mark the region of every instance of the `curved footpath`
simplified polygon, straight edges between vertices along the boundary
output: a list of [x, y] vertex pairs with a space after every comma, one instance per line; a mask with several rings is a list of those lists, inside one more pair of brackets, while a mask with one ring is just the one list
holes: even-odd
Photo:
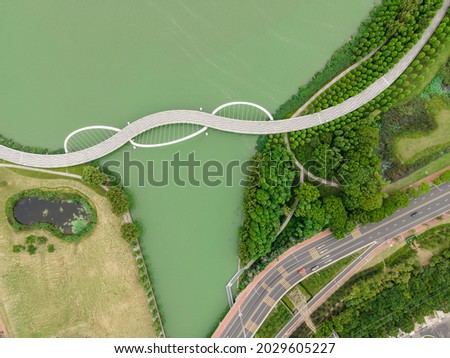
[[450, 0], [444, 0], [444, 5], [437, 13], [419, 41], [409, 51], [391, 70], [362, 92], [333, 107], [328, 108], [320, 112], [291, 119], [263, 122], [231, 119], [197, 111], [183, 110], [176, 110], [157, 113], [142, 118], [132, 123], [105, 141], [86, 149], [76, 152], [63, 154], [49, 155], [35, 154], [18, 151], [4, 146], [0, 146], [0, 158], [14, 163], [33, 167], [52, 168], [74, 166], [98, 159], [111, 153], [142, 133], [149, 130], [163, 125], [179, 123], [191, 123], [227, 132], [247, 134], [270, 134], [283, 133], [310, 128], [331, 121], [356, 110], [376, 97], [389, 87], [409, 66], [428, 41], [444, 17], [450, 4]]
[[[446, 183], [438, 187], [433, 187], [428, 194], [412, 201], [408, 207], [397, 210], [393, 215], [378, 223], [370, 223], [357, 229], [342, 240], [337, 240], [327, 231], [290, 249], [266, 267], [237, 298], [236, 302], [224, 319], [219, 325], [213, 337], [233, 338], [253, 337], [271, 311], [286, 293], [306, 277], [366, 247], [371, 246], [370, 250], [374, 250], [378, 246], [424, 222], [443, 214], [450, 210], [450, 183]], [[297, 271], [302, 268], [306, 270], [305, 277]], [[415, 212], [419, 213], [412, 217], [410, 216]]]

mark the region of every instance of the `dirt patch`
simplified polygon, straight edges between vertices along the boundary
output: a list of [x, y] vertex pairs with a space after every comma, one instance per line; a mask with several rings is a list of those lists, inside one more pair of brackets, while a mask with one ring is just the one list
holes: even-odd
[[429, 262], [433, 255], [433, 252], [430, 251], [422, 248], [418, 247], [417, 252], [417, 258], [421, 265], [422, 266], [427, 266]]
[[5, 326], [1, 320], [0, 321], [0, 338], [6, 338], [10, 337], [8, 335], [8, 333], [6, 329]]

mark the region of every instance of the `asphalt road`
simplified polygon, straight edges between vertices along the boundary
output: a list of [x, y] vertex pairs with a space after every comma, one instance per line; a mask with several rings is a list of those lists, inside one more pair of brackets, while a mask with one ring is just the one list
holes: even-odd
[[[221, 332], [220, 337], [239, 338], [252, 337], [276, 304], [292, 287], [313, 272], [313, 268], [319, 270], [365, 247], [373, 245], [370, 250], [376, 246], [430, 219], [440, 215], [450, 210], [450, 183], [445, 183], [438, 188], [434, 186], [428, 194], [424, 195], [417, 199], [413, 200], [407, 208], [400, 209], [391, 216], [379, 223], [371, 223], [361, 227], [341, 240], [336, 240], [331, 234], [319, 240], [298, 249], [277, 263], [252, 289], [232, 317], [227, 317], [220, 326]], [[303, 267], [307, 270], [305, 276], [298, 274], [298, 269]], [[414, 218], [410, 215], [417, 212]]]
[[[333, 289], [339, 286], [338, 282], [339, 282], [348, 275], [358, 266], [362, 263], [375, 251], [383, 244], [383, 241], [374, 243], [366, 250], [341, 271], [338, 275], [324, 287], [307, 303], [307, 307], [310, 312], [312, 312], [313, 308], [317, 308], [320, 303], [323, 302]], [[280, 331], [276, 336], [276, 338], [285, 338], [289, 337], [292, 333], [299, 325], [303, 321], [301, 313], [296, 313], [291, 319]]]

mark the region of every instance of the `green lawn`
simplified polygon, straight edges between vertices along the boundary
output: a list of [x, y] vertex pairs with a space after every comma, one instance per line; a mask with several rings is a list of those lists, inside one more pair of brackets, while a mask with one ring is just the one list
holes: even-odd
[[437, 128], [429, 133], [401, 137], [396, 140], [395, 146], [395, 150], [399, 158], [403, 163], [414, 162], [416, 158], [428, 150], [442, 146], [447, 146], [450, 142], [450, 103], [441, 99], [436, 98], [430, 101], [429, 106], [431, 106], [434, 113], [434, 117], [437, 124]]
[[400, 189], [404, 188], [417, 182], [418, 181], [427, 177], [434, 173], [435, 173], [450, 166], [450, 153], [448, 153], [427, 165], [419, 169], [410, 175], [397, 181], [387, 185], [383, 188], [383, 192], [388, 193]]
[[360, 251], [343, 259], [312, 275], [307, 278], [299, 283], [299, 287], [303, 293], [307, 293], [311, 297], [318, 293], [323, 287], [327, 284], [341, 271], [356, 258], [363, 252]]
[[[107, 199], [76, 180], [61, 178], [52, 180], [20, 175], [5, 168], [0, 168], [0, 206], [4, 208], [6, 200], [15, 193], [37, 187], [58, 188], [69, 187], [88, 196], [98, 210], [98, 222], [92, 234], [76, 243], [65, 242], [42, 230], [33, 229], [17, 232], [9, 224], [4, 214], [0, 215], [0, 319], [11, 337], [154, 337], [155, 335], [145, 293], [139, 281], [138, 269], [129, 245], [120, 237], [122, 219], [112, 214]], [[32, 234], [38, 236], [45, 236], [57, 250], [50, 254], [44, 245], [39, 246], [36, 254], [31, 255], [26, 252], [13, 253], [14, 245], [23, 244], [27, 236]]]
[[271, 338], [275, 336], [284, 326], [292, 318], [292, 314], [284, 304], [281, 300], [272, 311], [266, 319], [263, 324], [256, 333], [255, 336], [257, 338]]

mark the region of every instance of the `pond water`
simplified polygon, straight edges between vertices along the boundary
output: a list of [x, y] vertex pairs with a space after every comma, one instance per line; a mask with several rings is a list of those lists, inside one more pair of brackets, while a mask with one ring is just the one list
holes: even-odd
[[[349, 38], [374, 5], [375, 0], [230, 0], [224, 1], [144, 0], [122, 1], [0, 0], [0, 133], [29, 145], [61, 147], [66, 135], [77, 128], [95, 124], [122, 127], [128, 122], [157, 111], [172, 109], [202, 109], [209, 111], [226, 102], [237, 100], [255, 102], [273, 111], [323, 66], [334, 51]], [[209, 334], [227, 307], [225, 284], [237, 268], [237, 231], [242, 219], [241, 209], [242, 189], [239, 185], [214, 187], [200, 186], [176, 187], [173, 182], [166, 188], [138, 187], [135, 174], [130, 189], [135, 201], [132, 215], [143, 223], [145, 231], [142, 243], [164, 319], [167, 333], [171, 337], [204, 336]], [[214, 159], [225, 163], [235, 159], [246, 160], [254, 153], [256, 138], [209, 131], [209, 136], [202, 136], [173, 147], [145, 150], [131, 150], [133, 159], [141, 160], [154, 159], [156, 168], [178, 150], [183, 158], [193, 151], [201, 162]], [[110, 158], [121, 158], [121, 149]]]
[[13, 213], [16, 220], [23, 225], [32, 226], [39, 223], [49, 223], [58, 228], [64, 233], [69, 235], [74, 234], [73, 230], [72, 223], [76, 218], [80, 218], [88, 222], [91, 220], [81, 203], [58, 200], [49, 200], [36, 197], [28, 197], [20, 200], [15, 204]]

